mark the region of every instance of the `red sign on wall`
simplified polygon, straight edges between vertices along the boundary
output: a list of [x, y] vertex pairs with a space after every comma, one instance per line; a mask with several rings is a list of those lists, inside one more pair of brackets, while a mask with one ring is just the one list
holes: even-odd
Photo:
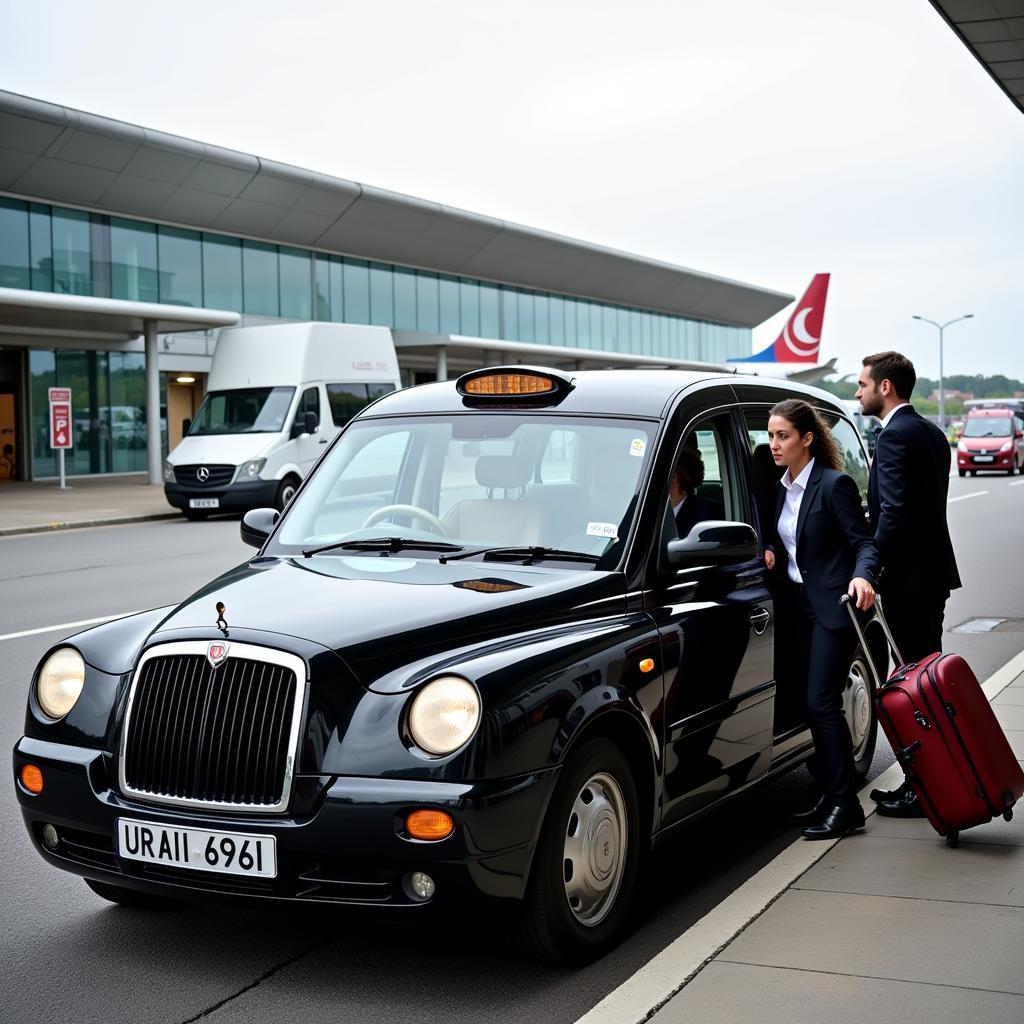
[[50, 416], [50, 447], [56, 449], [73, 448], [71, 389], [67, 388], [49, 388]]

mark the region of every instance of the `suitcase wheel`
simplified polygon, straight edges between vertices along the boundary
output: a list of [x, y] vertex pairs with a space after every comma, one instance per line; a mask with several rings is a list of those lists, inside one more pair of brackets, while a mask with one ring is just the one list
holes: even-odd
[[959, 837], [959, 831], [955, 830], [948, 833], [945, 838], [947, 846], [954, 848], [958, 847]]
[[1013, 817], [1013, 812], [1012, 808], [1006, 808], [1003, 813], [1003, 817], [1005, 821], [1010, 822]]

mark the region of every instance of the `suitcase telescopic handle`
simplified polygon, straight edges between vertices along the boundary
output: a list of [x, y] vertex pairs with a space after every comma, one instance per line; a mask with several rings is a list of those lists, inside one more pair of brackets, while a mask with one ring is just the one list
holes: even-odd
[[[875, 674], [875, 680], [876, 686], [880, 687], [883, 681], [879, 677], [864, 634], [860, 621], [857, 616], [854, 603], [849, 594], [844, 594], [840, 599], [840, 603], [846, 606], [862, 647]], [[896, 667], [900, 667], [904, 664], [904, 660], [900, 652], [884, 615], [881, 596], [876, 594], [874, 609], [874, 617], [878, 622], [883, 631], [896, 662]]]

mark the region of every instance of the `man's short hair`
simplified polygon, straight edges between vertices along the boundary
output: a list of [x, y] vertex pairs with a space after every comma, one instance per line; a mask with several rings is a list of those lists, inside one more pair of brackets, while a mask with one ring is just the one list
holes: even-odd
[[866, 357], [862, 360], [876, 386], [880, 386], [883, 380], [889, 380], [895, 393], [899, 398], [909, 400], [917, 381], [917, 376], [912, 362], [904, 355], [895, 351], [887, 351]]
[[704, 482], [705, 467], [699, 450], [684, 446], [680, 451], [674, 467], [674, 474], [686, 478], [689, 482], [691, 490], [694, 490]]

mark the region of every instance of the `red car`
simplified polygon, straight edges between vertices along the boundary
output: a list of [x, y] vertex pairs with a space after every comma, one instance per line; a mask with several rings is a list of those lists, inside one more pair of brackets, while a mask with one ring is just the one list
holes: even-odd
[[1024, 467], [1024, 423], [1019, 414], [1010, 409], [973, 409], [966, 417], [963, 432], [957, 446], [957, 465], [960, 476], [973, 475], [980, 470], [1005, 472], [1012, 476]]

